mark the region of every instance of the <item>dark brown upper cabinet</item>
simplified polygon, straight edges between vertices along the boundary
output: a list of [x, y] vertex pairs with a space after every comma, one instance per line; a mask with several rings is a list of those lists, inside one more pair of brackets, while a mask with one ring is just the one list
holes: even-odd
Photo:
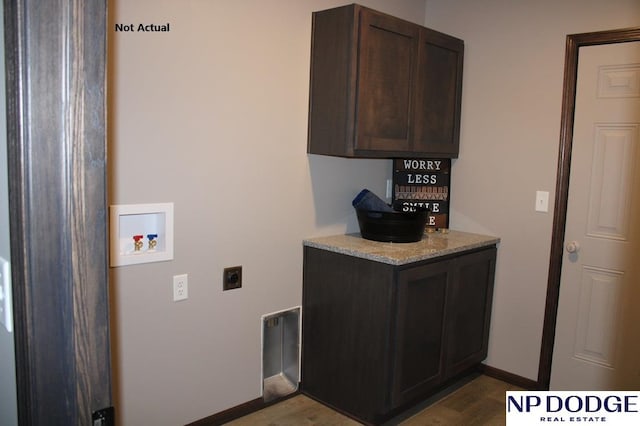
[[308, 140], [308, 153], [348, 157], [386, 158], [403, 157], [447, 157], [456, 158], [458, 154], [464, 44], [463, 40], [354, 4], [313, 13], [310, 96]]

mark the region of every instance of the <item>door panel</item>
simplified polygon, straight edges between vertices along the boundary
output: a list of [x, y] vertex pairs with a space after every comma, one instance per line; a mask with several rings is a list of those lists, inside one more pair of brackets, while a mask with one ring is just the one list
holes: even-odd
[[441, 381], [444, 367], [441, 361], [444, 327], [444, 315], [446, 291], [450, 280], [450, 262], [446, 261], [402, 270], [398, 275], [398, 296], [396, 334], [397, 350], [395, 355], [392, 400], [392, 406], [397, 407], [421, 394]]
[[628, 240], [628, 235], [630, 212], [630, 204], [632, 192], [632, 178], [635, 173], [635, 164], [638, 129], [638, 125], [628, 124], [596, 124], [595, 131], [594, 154], [590, 190], [590, 200], [588, 208], [587, 236], [607, 239]]
[[454, 154], [458, 152], [460, 111], [461, 105], [463, 44], [453, 42], [443, 37], [439, 33], [422, 28], [417, 73], [418, 86], [415, 94], [414, 113], [415, 132], [412, 149], [418, 151], [446, 154]]
[[615, 334], [607, 332], [614, 328], [619, 321], [621, 283], [624, 274], [618, 271], [599, 269], [585, 266], [583, 269], [578, 308], [578, 315], [574, 356], [588, 362], [592, 362], [609, 367], [614, 367]]
[[640, 213], [639, 204], [640, 172], [640, 151], [637, 146], [640, 126], [640, 94], [639, 87], [640, 42], [584, 47], [580, 50], [576, 96], [574, 134], [565, 237], [568, 250], [563, 261], [550, 388], [556, 390], [604, 390], [640, 388], [640, 332], [635, 326], [640, 319], [637, 307], [640, 302], [640, 278], [636, 264], [639, 245]]
[[487, 354], [491, 309], [493, 297], [493, 286], [495, 273], [496, 247], [460, 257], [455, 260], [455, 271], [447, 298], [446, 316], [447, 338], [445, 375], [450, 377], [463, 371], [485, 359]]
[[418, 49], [419, 27], [415, 25], [379, 14], [369, 10], [362, 10], [361, 15], [360, 46], [359, 68], [356, 149], [361, 150], [387, 150], [405, 151], [409, 150], [410, 138], [411, 91], [414, 86], [416, 57]]

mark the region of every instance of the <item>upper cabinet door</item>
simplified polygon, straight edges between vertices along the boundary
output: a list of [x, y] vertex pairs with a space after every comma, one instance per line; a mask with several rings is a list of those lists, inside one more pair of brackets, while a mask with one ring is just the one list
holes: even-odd
[[360, 15], [359, 50], [357, 92], [357, 106], [355, 150], [407, 152], [411, 149], [412, 129], [412, 100], [415, 83], [420, 29], [417, 25], [390, 17], [364, 8]]
[[417, 83], [415, 94], [414, 139], [413, 150], [419, 152], [428, 152], [447, 157], [457, 157], [459, 146], [459, 136], [461, 108], [463, 57], [464, 45], [462, 41], [432, 30], [423, 28], [420, 34], [420, 45], [417, 70], [418, 74]]
[[308, 143], [307, 153], [350, 157], [387, 158], [402, 157], [458, 157], [458, 148], [462, 78], [463, 42], [464, 41], [355, 4], [313, 13]]

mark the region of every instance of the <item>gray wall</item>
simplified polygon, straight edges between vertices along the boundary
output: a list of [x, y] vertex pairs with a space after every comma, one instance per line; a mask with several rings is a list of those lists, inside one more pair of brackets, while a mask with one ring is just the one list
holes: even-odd
[[[493, 234], [502, 238], [498, 253], [492, 322], [487, 363], [491, 366], [535, 380], [537, 376], [545, 305], [552, 228], [553, 208], [559, 140], [566, 35], [636, 26], [640, 25], [640, 2], [636, 0], [539, 0], [535, 1], [473, 0], [427, 0], [425, 25], [465, 39], [465, 51], [460, 158], [452, 166], [451, 201], [453, 226], [471, 231]], [[534, 212], [536, 190], [550, 191], [550, 213]]]
[[[349, 3], [336, 0], [215, 0], [118, 0], [110, 3], [109, 151], [111, 204], [175, 202], [175, 244], [173, 261], [113, 268], [111, 274], [112, 324], [117, 418], [125, 425], [173, 425], [187, 423], [259, 397], [262, 389], [260, 336], [262, 315], [301, 305], [303, 238], [358, 230], [351, 199], [365, 186], [384, 197], [385, 181], [391, 177], [391, 160], [356, 160], [306, 155], [311, 25], [311, 12]], [[418, 23], [424, 22], [424, 0], [369, 0], [362, 3]], [[162, 23], [170, 22], [170, 33], [114, 32], [115, 24]], [[243, 265], [243, 289], [222, 292], [222, 269], [236, 265]], [[188, 300], [172, 302], [172, 275], [189, 274]]]
[[[0, 31], [0, 257], [10, 261], [9, 217], [8, 194], [7, 158], [6, 115], [4, 49], [4, 31]], [[0, 424], [8, 426], [17, 425], [16, 381], [15, 374], [14, 333], [8, 333], [5, 327], [0, 326]], [[3, 15], [3, 3], [0, 3], [0, 22], [4, 22]]]

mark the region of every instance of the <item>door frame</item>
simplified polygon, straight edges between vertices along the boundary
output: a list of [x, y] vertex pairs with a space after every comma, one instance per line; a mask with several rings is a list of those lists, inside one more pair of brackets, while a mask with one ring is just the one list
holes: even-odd
[[551, 370], [560, 288], [561, 273], [564, 250], [565, 229], [569, 188], [569, 180], [573, 134], [579, 47], [636, 41], [640, 41], [640, 27], [630, 28], [568, 35], [566, 41], [563, 93], [560, 133], [559, 156], [557, 170], [556, 189], [551, 248], [545, 310], [537, 384], [539, 389], [548, 390], [551, 378]]
[[[106, 0], [62, 1], [4, 0], [6, 61], [7, 135], [11, 261], [15, 335], [16, 373], [19, 424], [32, 425], [57, 424], [92, 424], [93, 413], [111, 406], [111, 381], [108, 301], [106, 163]], [[107, 420], [112, 410], [96, 414]]]

